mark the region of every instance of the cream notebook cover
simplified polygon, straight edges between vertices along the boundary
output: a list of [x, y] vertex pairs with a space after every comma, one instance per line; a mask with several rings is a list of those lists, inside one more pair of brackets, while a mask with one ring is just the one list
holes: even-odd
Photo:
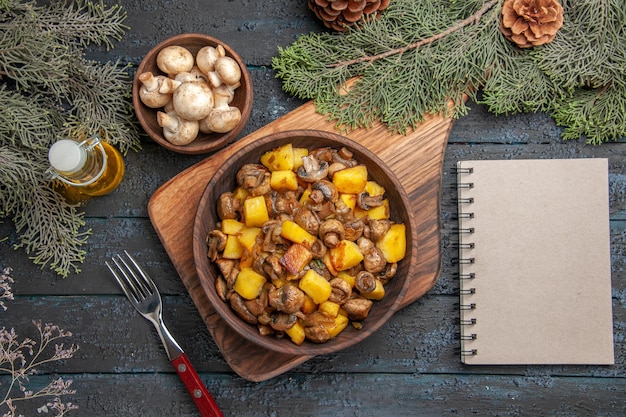
[[467, 364], [614, 364], [611, 286], [610, 243], [608, 194], [608, 161], [604, 159], [567, 159], [563, 160], [524, 160], [462, 161], [457, 164], [459, 195], [459, 256], [461, 280], [461, 360]]

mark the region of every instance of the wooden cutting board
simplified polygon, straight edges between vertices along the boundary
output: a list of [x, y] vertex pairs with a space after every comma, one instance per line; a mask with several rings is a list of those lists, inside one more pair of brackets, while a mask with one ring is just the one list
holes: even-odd
[[[216, 343], [227, 362], [235, 372], [245, 379], [256, 382], [266, 380], [289, 370], [311, 358], [305, 355], [288, 355], [269, 351], [248, 341], [229, 329], [212, 307], [198, 279], [193, 258], [192, 237], [196, 209], [206, 184], [223, 161], [246, 144], [274, 132], [299, 129], [317, 129], [337, 133], [334, 122], [328, 121], [324, 115], [316, 113], [313, 103], [309, 102], [243, 138], [228, 147], [187, 169], [161, 186], [150, 199], [148, 207], [149, 216], [159, 237]], [[383, 124], [376, 124], [370, 128], [355, 130], [345, 135], [367, 147], [381, 158], [395, 173], [409, 195], [416, 219], [418, 243], [417, 275], [409, 277], [411, 284], [403, 302], [403, 307], [415, 301], [432, 288], [439, 276], [441, 267], [440, 203], [443, 162], [448, 138], [454, 119], [438, 116], [431, 116], [406, 135], [392, 134]]]

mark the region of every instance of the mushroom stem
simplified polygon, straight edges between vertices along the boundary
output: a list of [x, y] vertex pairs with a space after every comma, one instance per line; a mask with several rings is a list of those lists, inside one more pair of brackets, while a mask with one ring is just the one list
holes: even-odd
[[142, 102], [147, 106], [151, 108], [159, 108], [165, 106], [172, 98], [171, 91], [161, 91], [163, 85], [168, 83], [169, 78], [164, 76], [156, 76], [150, 72], [145, 72], [138, 75], [138, 80], [143, 84], [139, 90], [139, 95]]
[[213, 108], [207, 117], [201, 120], [200, 125], [200, 131], [204, 133], [212, 133], [210, 132], [225, 133], [234, 129], [240, 121], [242, 116], [240, 110], [236, 107], [228, 105], [232, 101], [233, 93], [227, 86], [223, 85], [213, 89], [213, 100], [214, 104]]
[[164, 137], [170, 142], [176, 145], [185, 145], [193, 141], [197, 136], [199, 129], [199, 125], [197, 121], [192, 121], [184, 119], [175, 113], [171, 113], [157, 112], [157, 122], [163, 129]]

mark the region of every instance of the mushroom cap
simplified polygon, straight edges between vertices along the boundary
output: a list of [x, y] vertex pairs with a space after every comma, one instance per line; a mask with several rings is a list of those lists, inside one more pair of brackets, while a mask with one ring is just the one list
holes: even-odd
[[225, 133], [234, 129], [241, 120], [241, 113], [239, 109], [231, 106], [224, 110], [218, 109], [213, 109], [208, 116], [203, 122], [210, 131], [220, 133]]
[[163, 127], [163, 136], [170, 142], [177, 145], [185, 145], [192, 142], [196, 138], [199, 131], [199, 123], [196, 121], [187, 120], [174, 113], [157, 112], [157, 120], [160, 126]]
[[224, 83], [228, 85], [232, 85], [238, 83], [241, 78], [241, 69], [238, 64], [232, 57], [225, 56], [218, 59], [215, 63], [215, 71], [219, 76]]
[[159, 52], [156, 59], [156, 63], [159, 69], [170, 76], [174, 76], [181, 72], [188, 72], [194, 67], [194, 58], [191, 52], [187, 49], [181, 46], [176, 45], [172, 45], [164, 48]]
[[164, 76], [155, 76], [150, 72], [144, 72], [137, 77], [142, 82], [142, 86], [139, 90], [139, 96], [141, 101], [147, 106], [151, 108], [160, 108], [166, 105], [171, 99], [171, 94], [164, 94], [160, 91], [160, 87], [168, 78]]
[[173, 92], [173, 104], [176, 112], [183, 118], [189, 120], [200, 120], [208, 116], [213, 108], [214, 101], [212, 92], [208, 84], [201, 82], [184, 82]]
[[225, 56], [225, 49], [221, 44], [216, 47], [210, 46], [206, 46], [202, 48], [197, 52], [196, 57], [196, 64], [204, 74], [214, 70], [214, 65], [217, 60], [221, 57]]

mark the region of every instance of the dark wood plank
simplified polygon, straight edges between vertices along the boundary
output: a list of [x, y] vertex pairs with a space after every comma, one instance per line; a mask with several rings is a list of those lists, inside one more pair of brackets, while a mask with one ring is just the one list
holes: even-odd
[[[614, 299], [615, 365], [609, 366], [467, 366], [460, 363], [458, 351], [458, 297], [451, 295], [428, 295], [400, 311], [376, 333], [357, 345], [338, 352], [313, 358], [292, 370], [298, 373], [360, 373], [383, 374], [398, 373], [512, 375], [550, 375], [555, 378], [570, 376], [626, 377], [626, 304], [625, 291], [621, 288]], [[53, 322], [74, 334], [67, 342], [77, 343], [81, 347], [75, 358], [45, 369], [49, 371], [67, 373], [162, 372], [173, 372], [152, 325], [137, 315], [123, 295], [95, 296], [20, 296], [8, 304], [12, 327], [17, 328], [22, 336], [35, 337], [32, 319]], [[198, 370], [202, 372], [232, 372], [188, 295], [164, 297], [164, 320]]]
[[[555, 415], [621, 417], [626, 413], [626, 405], [622, 393], [623, 382], [618, 378], [578, 378], [574, 377], [554, 378], [548, 375], [501, 376], [386, 374], [373, 375], [321, 374], [291, 374], [257, 384], [223, 374], [200, 374], [201, 378], [226, 416], [357, 416], [361, 417], [400, 416], [467, 416], [472, 415], [513, 417], [523, 415]], [[69, 375], [78, 394], [67, 398], [80, 407], [74, 415], [127, 417], [142, 416], [166, 416], [189, 417], [198, 415], [191, 401], [186, 401], [184, 389], [174, 375], [149, 374]], [[49, 382], [46, 376], [31, 377], [35, 386]], [[38, 415], [34, 404], [25, 404], [26, 415]]]

